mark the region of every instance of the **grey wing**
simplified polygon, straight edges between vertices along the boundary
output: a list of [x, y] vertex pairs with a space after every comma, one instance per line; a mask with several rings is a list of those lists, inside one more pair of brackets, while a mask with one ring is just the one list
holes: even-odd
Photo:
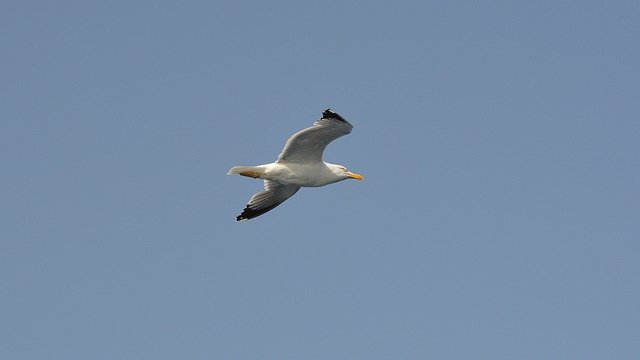
[[339, 115], [330, 109], [326, 109], [323, 113], [322, 118], [318, 120], [310, 127], [300, 131], [289, 138], [284, 148], [276, 162], [310, 163], [322, 161], [322, 154], [327, 145], [332, 141], [351, 132], [353, 126]]
[[273, 181], [265, 180], [264, 185], [265, 190], [254, 195], [251, 198], [241, 214], [236, 217], [237, 221], [254, 218], [267, 212], [273, 209], [292, 196], [301, 188], [294, 185], [285, 185]]

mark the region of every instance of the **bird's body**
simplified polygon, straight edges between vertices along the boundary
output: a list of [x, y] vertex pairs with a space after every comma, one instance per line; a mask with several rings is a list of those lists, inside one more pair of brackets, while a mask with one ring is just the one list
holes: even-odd
[[290, 137], [277, 161], [273, 163], [255, 166], [235, 166], [229, 170], [229, 174], [237, 174], [249, 177], [264, 179], [265, 190], [256, 194], [252, 197], [242, 213], [235, 219], [239, 221], [259, 216], [274, 208], [296, 193], [302, 187], [314, 187], [323, 186], [349, 178], [363, 180], [361, 175], [349, 172], [344, 166], [322, 162], [322, 154], [328, 143], [337, 138], [350, 133], [352, 125], [339, 115], [328, 108], [323, 113], [323, 117], [314, 123], [312, 127], [302, 130]]
[[255, 166], [239, 166], [231, 168], [229, 173], [234, 174], [274, 181], [279, 183], [298, 186], [299, 187], [317, 187], [326, 185], [345, 179], [336, 175], [330, 166], [339, 166], [323, 162], [305, 164], [281, 162], [273, 163]]

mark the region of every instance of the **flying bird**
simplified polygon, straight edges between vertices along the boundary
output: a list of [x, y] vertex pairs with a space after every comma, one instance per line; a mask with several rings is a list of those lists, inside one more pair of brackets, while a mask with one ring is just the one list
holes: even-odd
[[344, 166], [325, 162], [321, 159], [323, 152], [327, 145], [334, 140], [351, 132], [353, 126], [337, 113], [330, 109], [326, 109], [323, 113], [321, 119], [317, 120], [312, 126], [298, 132], [289, 138], [278, 158], [274, 163], [255, 166], [234, 166], [229, 170], [228, 175], [240, 175], [264, 180], [264, 190], [253, 195], [240, 215], [236, 216], [237, 221], [252, 219], [273, 209], [295, 194], [302, 187], [318, 187], [348, 179], [363, 180], [363, 176], [349, 171]]

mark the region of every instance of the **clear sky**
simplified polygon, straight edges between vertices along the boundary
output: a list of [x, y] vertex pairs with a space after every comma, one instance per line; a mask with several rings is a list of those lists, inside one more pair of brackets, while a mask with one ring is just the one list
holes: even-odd
[[[0, 359], [637, 359], [640, 349], [640, 9], [637, 1], [382, 1], [362, 2], [335, 1], [5, 1], [0, 7], [0, 167]], [[352, 133], [330, 145], [324, 159], [365, 175], [365, 181], [346, 181], [320, 188], [303, 189], [280, 207], [256, 219], [239, 223], [234, 220], [261, 182], [225, 174], [231, 166], [273, 162], [290, 134], [310, 125], [329, 106], [355, 125]]]

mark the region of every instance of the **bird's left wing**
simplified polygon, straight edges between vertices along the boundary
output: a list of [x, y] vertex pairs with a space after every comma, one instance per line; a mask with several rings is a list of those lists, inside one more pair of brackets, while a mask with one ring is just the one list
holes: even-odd
[[330, 109], [326, 109], [322, 114], [322, 118], [318, 120], [310, 127], [302, 130], [290, 137], [276, 162], [280, 163], [284, 162], [295, 163], [312, 163], [322, 161], [322, 154], [327, 145], [332, 141], [351, 132], [353, 126], [337, 113]]
[[292, 196], [301, 188], [294, 185], [284, 185], [274, 181], [264, 180], [264, 186], [265, 190], [254, 195], [251, 198], [241, 214], [236, 217], [236, 221], [251, 219], [263, 214], [273, 209]]

